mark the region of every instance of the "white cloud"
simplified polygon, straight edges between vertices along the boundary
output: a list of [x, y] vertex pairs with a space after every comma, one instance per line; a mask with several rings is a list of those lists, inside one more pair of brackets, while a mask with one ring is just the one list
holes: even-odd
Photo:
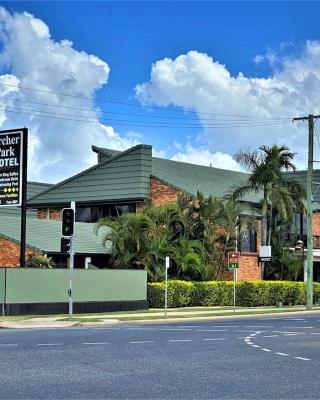
[[[121, 149], [127, 148], [136, 143], [136, 139], [131, 137], [122, 137], [110, 127], [99, 124], [100, 111], [94, 104], [94, 93], [108, 82], [110, 69], [107, 63], [95, 56], [73, 48], [73, 43], [67, 39], [57, 42], [51, 37], [49, 27], [41, 20], [28, 13], [19, 13], [11, 14], [0, 6], [0, 42], [3, 46], [0, 55], [0, 67], [9, 73], [0, 77], [0, 82], [15, 86], [34, 88], [43, 92], [20, 89], [0, 85], [0, 128], [5, 129], [27, 126], [29, 130], [29, 179], [53, 182], [69, 176], [95, 162], [96, 157], [90, 150], [91, 144]], [[83, 123], [58, 119], [33, 116], [35, 109], [39, 110], [90, 117], [96, 124]], [[76, 97], [70, 97], [45, 92], [65, 93], [69, 95], [87, 97], [87, 100]], [[27, 102], [57, 104], [60, 108], [38, 105]], [[89, 112], [76, 109], [61, 108], [61, 106], [89, 109]], [[10, 97], [21, 101], [7, 101]]]
[[[236, 76], [232, 76], [226, 67], [206, 54], [193, 51], [180, 55], [176, 59], [166, 58], [158, 61], [152, 65], [150, 81], [136, 86], [136, 96], [143, 104], [156, 104], [160, 106], [179, 106], [186, 110], [195, 110], [203, 126], [203, 137], [207, 140], [210, 151], [232, 154], [240, 148], [249, 147], [253, 148], [262, 144], [283, 143], [299, 153], [297, 160], [299, 166], [305, 166], [305, 160], [307, 137], [307, 128], [305, 124], [291, 124], [290, 119], [295, 116], [306, 115], [310, 113], [320, 113], [320, 42], [314, 41], [308, 41], [298, 56], [284, 57], [280, 59], [278, 55], [269, 50], [264, 57], [274, 69], [272, 75], [266, 78], [257, 78], [244, 75], [240, 73]], [[276, 124], [271, 119], [284, 118], [288, 118], [285, 124]], [[261, 61], [263, 56], [259, 56], [256, 61]], [[215, 116], [202, 113], [215, 113]], [[251, 124], [251, 127], [238, 127]], [[209, 123], [217, 126], [207, 127]], [[228, 127], [221, 127], [225, 123]]]
[[195, 164], [230, 170], [240, 171], [240, 166], [233, 159], [230, 155], [218, 151], [214, 153], [207, 148], [201, 147], [194, 147], [188, 142], [184, 149], [182, 149], [180, 144], [180, 151], [174, 155], [171, 159], [177, 161], [185, 162]]

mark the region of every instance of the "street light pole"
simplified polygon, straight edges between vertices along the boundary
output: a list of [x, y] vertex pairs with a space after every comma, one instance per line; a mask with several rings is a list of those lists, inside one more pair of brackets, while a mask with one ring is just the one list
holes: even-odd
[[314, 120], [320, 117], [320, 115], [315, 115], [311, 115], [304, 117], [293, 118], [293, 121], [308, 121], [308, 159], [307, 182], [307, 302], [306, 306], [307, 310], [312, 310], [313, 306], [313, 247], [312, 224], [312, 217], [313, 213], [312, 206], [312, 185], [313, 161], [313, 156], [314, 124]]

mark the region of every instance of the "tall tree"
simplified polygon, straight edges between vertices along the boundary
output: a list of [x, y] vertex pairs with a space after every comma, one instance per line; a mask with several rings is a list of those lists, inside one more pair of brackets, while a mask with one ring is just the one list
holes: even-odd
[[254, 193], [261, 197], [262, 226], [261, 239], [261, 245], [271, 245], [273, 219], [277, 214], [283, 219], [287, 221], [291, 220], [294, 212], [303, 210], [303, 201], [305, 198], [305, 189], [298, 182], [294, 180], [294, 176], [284, 173], [288, 171], [295, 171], [296, 167], [293, 163], [294, 155], [287, 146], [274, 146], [261, 146], [258, 150], [252, 151], [241, 151], [235, 154], [234, 159], [242, 166], [247, 169], [250, 174], [247, 179], [238, 186], [234, 188], [228, 197], [233, 200], [244, 200], [247, 195]]

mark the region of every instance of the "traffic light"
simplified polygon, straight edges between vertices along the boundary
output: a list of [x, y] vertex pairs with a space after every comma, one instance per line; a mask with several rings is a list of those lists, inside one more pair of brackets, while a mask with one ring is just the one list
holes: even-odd
[[61, 253], [64, 254], [70, 253], [71, 239], [69, 238], [63, 238], [65, 237], [61, 238]]
[[62, 211], [62, 236], [65, 237], [69, 237], [73, 236], [74, 230], [75, 211], [71, 208], [64, 208]]

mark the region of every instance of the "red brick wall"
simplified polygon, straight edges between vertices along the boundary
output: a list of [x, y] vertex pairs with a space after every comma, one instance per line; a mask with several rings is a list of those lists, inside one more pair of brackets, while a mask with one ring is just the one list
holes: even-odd
[[42, 219], [59, 220], [61, 219], [61, 208], [55, 207], [51, 207], [47, 208], [39, 208], [37, 211], [37, 215], [38, 219]]
[[151, 178], [150, 192], [151, 198], [153, 202], [156, 206], [166, 203], [175, 202], [178, 196], [179, 192], [179, 191], [174, 188], [159, 181], [154, 178]]
[[[258, 253], [242, 253], [240, 260], [240, 266], [237, 272], [237, 281], [254, 280], [258, 281], [261, 280], [261, 270], [260, 266], [258, 262]], [[228, 270], [221, 272], [221, 280], [233, 280], [233, 272]]]
[[[0, 237], [0, 267], [20, 267], [20, 245], [16, 243]], [[26, 254], [26, 258], [27, 258], [29, 254], [37, 254], [41, 254], [37, 252], [29, 248], [29, 250], [27, 247]]]
[[320, 236], [320, 213], [318, 212], [317, 212], [313, 214], [312, 223], [312, 229], [313, 235], [318, 236]]

